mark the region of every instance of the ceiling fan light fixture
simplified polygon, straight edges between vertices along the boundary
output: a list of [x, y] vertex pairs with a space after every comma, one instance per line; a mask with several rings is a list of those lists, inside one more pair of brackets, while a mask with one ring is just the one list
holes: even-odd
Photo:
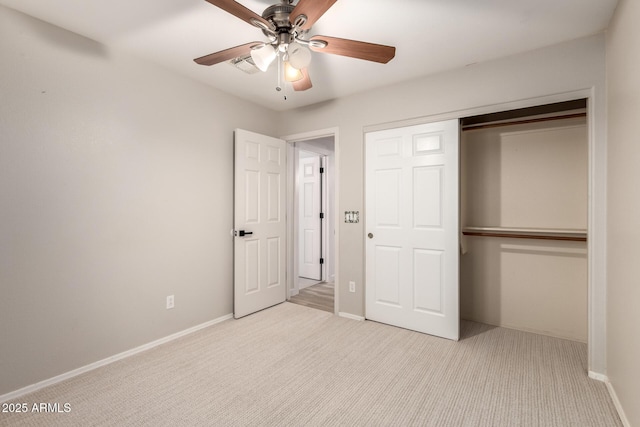
[[289, 82], [295, 82], [301, 80], [304, 76], [300, 69], [293, 67], [291, 63], [286, 61], [284, 63], [284, 76], [286, 81]]
[[311, 52], [307, 47], [302, 45], [298, 43], [290, 43], [288, 50], [288, 54], [289, 62], [295, 69], [300, 69], [308, 67], [311, 61], [312, 56]]
[[272, 45], [268, 44], [262, 44], [264, 45], [259, 45], [253, 48], [252, 49], [250, 54], [252, 59], [255, 64], [261, 71], [266, 72], [269, 66], [274, 60], [277, 56], [276, 49]]
[[[196, 64], [208, 66], [231, 60], [235, 66], [248, 72], [258, 70], [266, 72], [272, 62], [277, 61], [277, 74], [278, 82], [276, 88], [280, 92], [285, 86], [282, 81], [287, 78], [295, 91], [305, 91], [312, 87], [308, 69], [311, 59], [311, 51], [343, 56], [385, 64], [395, 57], [395, 47], [341, 38], [317, 35], [308, 38], [307, 34], [319, 18], [335, 4], [338, 0], [279, 0], [278, 4], [270, 5], [260, 16], [236, 0], [205, 0], [209, 3], [260, 29], [269, 40], [268, 42], [250, 42], [193, 59]], [[284, 67], [289, 70], [286, 77]], [[249, 67], [252, 63], [256, 68]]]

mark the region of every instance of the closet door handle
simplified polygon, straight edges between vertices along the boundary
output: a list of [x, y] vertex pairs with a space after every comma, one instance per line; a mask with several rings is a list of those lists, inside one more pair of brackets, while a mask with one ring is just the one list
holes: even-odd
[[371, 239], [374, 237], [373, 233], [368, 233], [368, 238]]
[[251, 235], [254, 233], [252, 232], [243, 230], [239, 230], [237, 233], [238, 236], [243, 237], [247, 235]]

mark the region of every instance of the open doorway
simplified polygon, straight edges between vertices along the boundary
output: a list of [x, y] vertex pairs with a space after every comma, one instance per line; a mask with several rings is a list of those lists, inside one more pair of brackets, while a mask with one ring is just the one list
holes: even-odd
[[335, 140], [334, 136], [327, 136], [293, 142], [290, 153], [292, 160], [290, 170], [293, 185], [290, 191], [293, 203], [293, 223], [290, 229], [293, 235], [291, 241], [293, 248], [291, 259], [293, 263], [292, 280], [288, 293], [289, 301], [329, 312], [335, 312], [335, 273], [336, 267], [335, 258]]
[[323, 245], [325, 239], [326, 229], [325, 221], [326, 199], [325, 168], [326, 156], [316, 152], [298, 149], [295, 196], [297, 200], [298, 268], [298, 286], [299, 290], [326, 280], [326, 274], [324, 260], [326, 254]]

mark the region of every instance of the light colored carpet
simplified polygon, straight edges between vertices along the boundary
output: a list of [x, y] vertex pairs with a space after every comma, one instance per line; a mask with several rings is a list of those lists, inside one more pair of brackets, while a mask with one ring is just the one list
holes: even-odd
[[334, 311], [334, 283], [323, 282], [300, 290], [298, 294], [290, 298], [289, 302], [333, 313]]
[[588, 378], [586, 374], [586, 345], [579, 343], [469, 322], [462, 323], [462, 341], [455, 342], [372, 322], [361, 322], [338, 317], [325, 312], [289, 303], [285, 303], [239, 320], [229, 320], [143, 353], [25, 396], [19, 402], [55, 402], [71, 404], [71, 412], [64, 414], [0, 414], [0, 425], [67, 426], [128, 425], [173, 426], [189, 425], [228, 426], [260, 425], [271, 426], [341, 425], [358, 426], [616, 426], [621, 425], [604, 384]]

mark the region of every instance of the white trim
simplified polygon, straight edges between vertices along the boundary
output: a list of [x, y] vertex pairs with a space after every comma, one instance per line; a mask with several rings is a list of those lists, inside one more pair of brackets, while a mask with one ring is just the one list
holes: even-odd
[[607, 390], [613, 402], [620, 419], [624, 427], [631, 427], [631, 425], [621, 404], [613, 386], [606, 375], [590, 371], [589, 370], [588, 374], [589, 378], [599, 381], [604, 382], [607, 388]]
[[[607, 368], [607, 266], [607, 144], [606, 95], [597, 92], [593, 87], [588, 93], [587, 113], [589, 146], [588, 185], [588, 239], [587, 244], [588, 278], [588, 370], [604, 374]], [[599, 94], [603, 96], [598, 99]]]
[[285, 139], [287, 144], [286, 148], [287, 154], [287, 188], [286, 192], [287, 202], [286, 210], [287, 226], [287, 231], [286, 242], [287, 246], [286, 285], [287, 292], [286, 297], [287, 300], [299, 293], [299, 290], [294, 279], [297, 274], [297, 255], [294, 249], [294, 234], [296, 225], [295, 222], [295, 212], [296, 210], [294, 193], [296, 188], [295, 179], [296, 181], [297, 155], [294, 144]]
[[331, 127], [333, 128], [320, 129], [320, 130], [304, 132], [300, 133], [283, 136], [279, 137], [289, 142], [297, 142], [325, 137], [334, 136], [338, 134], [338, 127]]
[[607, 383], [609, 382], [608, 378], [606, 375], [598, 373], [591, 371], [588, 372], [588, 377], [592, 379]]
[[607, 379], [606, 383], [607, 389], [610, 395], [618, 414], [621, 421], [624, 427], [631, 427], [631, 423], [630, 423], [614, 389], [612, 384]]
[[[500, 112], [543, 105], [552, 103], [568, 101], [585, 98], [592, 102], [595, 96], [593, 92], [593, 88], [585, 88], [587, 89], [577, 90], [535, 97], [500, 103], [468, 108], [424, 116], [415, 117], [411, 118], [376, 124], [365, 125], [363, 128], [363, 139], [365, 133], [404, 127], [454, 119], [458, 119], [473, 116]], [[588, 110], [594, 106], [588, 105]]]
[[337, 314], [341, 317], [358, 321], [363, 321], [366, 319], [362, 316], [360, 316], [349, 313], [344, 312], [340, 312]]
[[0, 395], [0, 402], [5, 402], [36, 391], [45, 387], [56, 384], [79, 375], [132, 356], [161, 345], [224, 321], [233, 318], [233, 314], [228, 314], [220, 317], [159, 339], [140, 346], [109, 357], [90, 364], [59, 375], [2, 395]]

